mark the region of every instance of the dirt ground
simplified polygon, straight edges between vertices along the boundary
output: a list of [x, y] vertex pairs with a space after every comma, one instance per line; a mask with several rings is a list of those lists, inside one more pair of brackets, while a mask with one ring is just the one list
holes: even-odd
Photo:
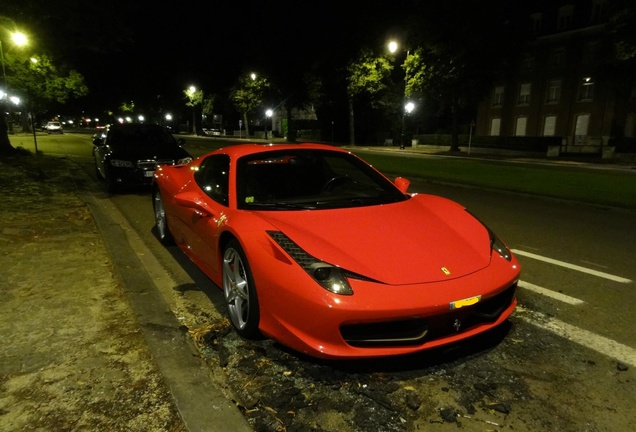
[[186, 431], [170, 393], [158, 371], [121, 288], [113, 275], [111, 264], [88, 208], [77, 196], [68, 168], [68, 161], [46, 158], [15, 157], [0, 159], [0, 296], [0, 329], [3, 347], [0, 351], [0, 431]]

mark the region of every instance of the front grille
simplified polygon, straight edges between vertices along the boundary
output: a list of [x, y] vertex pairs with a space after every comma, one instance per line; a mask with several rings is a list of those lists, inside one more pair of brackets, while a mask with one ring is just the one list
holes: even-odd
[[142, 169], [145, 170], [154, 170], [156, 167], [156, 165], [174, 165], [176, 161], [172, 160], [138, 160], [137, 162], [137, 166]]
[[380, 322], [343, 325], [340, 330], [343, 338], [350, 345], [360, 347], [383, 347], [419, 345], [454, 334], [460, 334], [476, 326], [496, 321], [504, 310], [510, 306], [515, 296], [516, 283], [500, 293], [474, 305], [452, 310], [445, 314], [431, 317], [416, 317], [411, 319]]

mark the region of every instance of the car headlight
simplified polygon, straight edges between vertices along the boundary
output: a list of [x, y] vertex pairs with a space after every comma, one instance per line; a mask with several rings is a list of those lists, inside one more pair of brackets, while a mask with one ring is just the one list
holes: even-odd
[[469, 211], [470, 210], [465, 209], [468, 213], [480, 222], [488, 232], [490, 240], [491, 252], [495, 251], [502, 257], [508, 261], [511, 261], [512, 257], [512, 253], [504, 243], [497, 237], [493, 231], [476, 216]]
[[343, 295], [352, 295], [353, 291], [342, 269], [333, 265], [317, 259], [307, 253], [303, 250], [283, 233], [276, 231], [268, 231], [269, 236], [296, 261], [317, 283], [327, 290], [333, 293]]
[[488, 230], [490, 238], [491, 250], [495, 251], [502, 257], [508, 261], [511, 261], [512, 255], [510, 251], [502, 241], [489, 229]]
[[110, 164], [115, 167], [131, 168], [133, 167], [133, 163], [131, 161], [115, 159], [110, 159]]
[[177, 161], [177, 164], [185, 164], [189, 163], [194, 159], [191, 157], [184, 157], [186, 158], [182, 158]]

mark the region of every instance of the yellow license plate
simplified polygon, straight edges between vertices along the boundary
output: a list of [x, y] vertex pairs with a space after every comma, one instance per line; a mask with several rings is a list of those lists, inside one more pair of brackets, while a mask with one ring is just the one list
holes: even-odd
[[477, 296], [476, 296], [459, 300], [451, 302], [450, 303], [450, 308], [451, 310], [473, 305], [480, 301], [481, 297], [481, 295]]

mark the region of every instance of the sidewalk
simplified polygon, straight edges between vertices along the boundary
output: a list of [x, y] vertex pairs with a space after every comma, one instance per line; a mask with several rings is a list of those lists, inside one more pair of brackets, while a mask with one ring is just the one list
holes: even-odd
[[112, 264], [88, 207], [78, 196], [69, 169], [72, 163], [64, 159], [47, 157], [31, 157], [0, 158], [0, 254], [2, 266], [0, 273], [0, 330], [4, 344], [0, 356], [0, 428], [3, 432], [39, 430], [54, 431], [160, 431], [179, 432], [187, 430], [171, 394], [153, 358], [127, 299], [113, 271]]

